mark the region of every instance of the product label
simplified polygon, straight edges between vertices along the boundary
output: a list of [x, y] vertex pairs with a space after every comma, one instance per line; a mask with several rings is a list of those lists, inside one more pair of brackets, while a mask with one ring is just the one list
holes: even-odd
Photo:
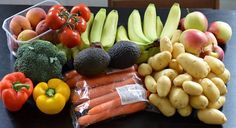
[[133, 103], [143, 101], [147, 101], [146, 90], [141, 86], [143, 85], [137, 84], [130, 84], [125, 86], [119, 87], [116, 88], [116, 89], [119, 95], [121, 100], [121, 104], [124, 105]]

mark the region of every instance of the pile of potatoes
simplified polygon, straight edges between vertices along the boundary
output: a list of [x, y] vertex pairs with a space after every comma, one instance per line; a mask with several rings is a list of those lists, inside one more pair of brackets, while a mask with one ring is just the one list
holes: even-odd
[[177, 42], [173, 44], [168, 37], [165, 37], [160, 40], [160, 53], [158, 53], [149, 59], [147, 63], [140, 64], [138, 68], [138, 72], [141, 76], [145, 77], [144, 82], [146, 87], [151, 93], [149, 97], [149, 102], [154, 105], [159, 109], [162, 114], [168, 117], [173, 116], [177, 112], [184, 117], [188, 116], [192, 113], [192, 109], [197, 109], [197, 116], [199, 120], [207, 124], [223, 124], [228, 120], [222, 112], [218, 110], [222, 107], [226, 100], [225, 96], [227, 93], [227, 88], [225, 84], [229, 81], [230, 77], [230, 73], [225, 67], [222, 61], [214, 57], [210, 56], [206, 56], [203, 58], [185, 52], [183, 44]]

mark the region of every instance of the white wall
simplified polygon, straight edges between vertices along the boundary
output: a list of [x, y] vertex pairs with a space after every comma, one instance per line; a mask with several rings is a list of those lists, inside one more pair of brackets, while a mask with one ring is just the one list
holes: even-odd
[[[64, 5], [75, 5], [73, 4], [81, 2], [85, 3], [90, 6], [106, 6], [108, 5], [107, 1], [109, 0], [56, 0], [58, 1]], [[35, 4], [43, 0], [0, 0], [0, 4]], [[220, 0], [220, 8], [223, 9], [235, 9], [236, 11], [236, 0]]]
[[[80, 3], [81, 2], [86, 4], [90, 6], [103, 6], [103, 7], [108, 5], [107, 2], [107, 0], [56, 0], [59, 2], [63, 4], [64, 5], [73, 5], [77, 3]], [[0, 0], [0, 4], [28, 4], [32, 5], [30, 4], [35, 4], [44, 0]]]

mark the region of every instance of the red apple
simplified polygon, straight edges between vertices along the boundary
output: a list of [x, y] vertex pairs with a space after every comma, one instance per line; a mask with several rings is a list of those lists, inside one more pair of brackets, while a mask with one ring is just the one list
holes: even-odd
[[229, 24], [225, 22], [220, 21], [216, 21], [212, 23], [209, 28], [208, 31], [212, 32], [216, 37], [216, 38], [218, 42], [218, 43], [222, 44], [226, 44], [231, 38], [232, 34], [232, 30]]
[[208, 39], [208, 43], [212, 43], [213, 46], [217, 46], [218, 44], [217, 40], [213, 33], [211, 32], [207, 32], [209, 31], [205, 32], [206, 35]]
[[178, 28], [183, 31], [185, 30], [184, 25], [185, 18], [181, 18], [180, 22], [179, 23], [179, 27]]
[[204, 33], [196, 29], [187, 29], [189, 30], [185, 30], [181, 35], [180, 38], [180, 42], [185, 46], [185, 50], [188, 52], [196, 55], [199, 56], [201, 52], [206, 45], [208, 45], [208, 39]]
[[202, 13], [198, 11], [196, 11], [189, 13], [185, 18], [184, 24], [184, 28], [187, 29], [197, 29], [204, 32], [207, 30], [208, 26], [208, 21], [205, 15]]
[[212, 53], [211, 51], [209, 55], [217, 58], [221, 60], [224, 60], [224, 53], [223, 49], [219, 46], [213, 46], [213, 50]]

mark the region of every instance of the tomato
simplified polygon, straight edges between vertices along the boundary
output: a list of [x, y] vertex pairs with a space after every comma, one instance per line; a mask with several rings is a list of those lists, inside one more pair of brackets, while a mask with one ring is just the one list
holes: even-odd
[[59, 38], [59, 41], [63, 44], [69, 48], [72, 48], [78, 45], [79, 46], [83, 44], [81, 44], [80, 33], [78, 31], [74, 30], [70, 29], [72, 28], [66, 27], [58, 34]]
[[78, 14], [78, 16], [80, 16], [84, 18], [86, 22], [88, 22], [90, 18], [91, 12], [90, 10], [85, 4], [81, 3], [79, 4], [78, 4], [72, 8], [70, 13], [73, 14]]
[[84, 20], [85, 19], [80, 16], [75, 16], [77, 17], [72, 17], [69, 21], [69, 23], [73, 26], [75, 30], [77, 30], [81, 33], [82, 33], [86, 30], [87, 24], [88, 23]]
[[67, 19], [67, 14], [65, 13], [68, 13], [65, 8], [61, 5], [55, 5], [53, 6], [52, 6], [49, 10], [45, 20], [46, 23], [49, 27], [50, 28], [54, 30], [56, 30], [60, 28], [65, 24]]

